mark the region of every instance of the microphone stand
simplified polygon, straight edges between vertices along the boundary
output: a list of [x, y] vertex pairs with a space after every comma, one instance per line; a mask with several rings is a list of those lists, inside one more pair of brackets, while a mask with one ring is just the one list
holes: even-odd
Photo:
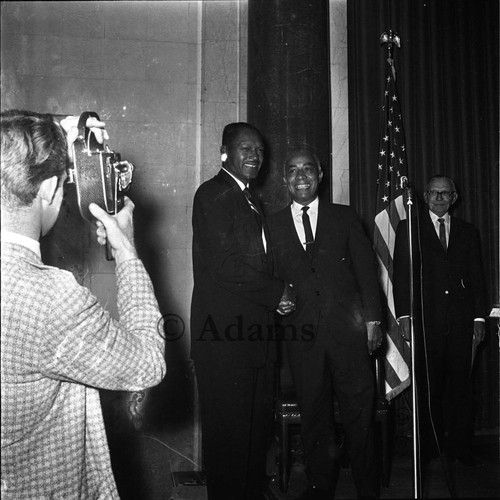
[[416, 380], [415, 345], [416, 347], [414, 324], [414, 280], [413, 269], [412, 216], [413, 201], [411, 188], [407, 177], [403, 176], [401, 179], [401, 187], [406, 190], [407, 200], [407, 219], [409, 260], [410, 294], [410, 330], [411, 362], [412, 397], [413, 413], [412, 417], [413, 431], [413, 474], [414, 498], [421, 498], [421, 482], [420, 459], [419, 433], [418, 404]]

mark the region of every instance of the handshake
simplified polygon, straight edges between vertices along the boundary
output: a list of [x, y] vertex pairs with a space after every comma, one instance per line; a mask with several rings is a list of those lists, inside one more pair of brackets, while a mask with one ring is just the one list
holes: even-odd
[[287, 315], [291, 313], [295, 310], [297, 298], [297, 293], [293, 288], [293, 284], [286, 284], [284, 292], [280, 300], [278, 307], [276, 311], [282, 316]]

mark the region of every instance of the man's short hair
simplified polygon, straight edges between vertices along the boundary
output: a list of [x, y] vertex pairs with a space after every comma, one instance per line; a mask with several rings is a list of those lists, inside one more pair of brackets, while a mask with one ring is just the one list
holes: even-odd
[[453, 192], [456, 192], [456, 188], [454, 180], [450, 177], [442, 174], [435, 174], [428, 179], [426, 184], [426, 188], [427, 190], [429, 186], [432, 181], [436, 179], [445, 179], [449, 181], [451, 183]]
[[321, 163], [318, 156], [312, 149], [308, 147], [298, 146], [288, 152], [282, 166], [283, 170], [283, 174], [286, 178], [287, 172], [287, 168], [288, 164], [292, 157], [301, 154], [307, 154], [311, 156], [314, 160], [319, 172], [321, 172], [322, 168]]
[[236, 123], [231, 123], [225, 126], [223, 131], [222, 138], [222, 145], [227, 146], [233, 143], [236, 136], [241, 132], [245, 130], [249, 130], [255, 132], [260, 138], [263, 142], [263, 137], [261, 133], [257, 128], [250, 124], [245, 122], [234, 122]]
[[2, 204], [13, 209], [31, 205], [36, 197], [43, 181], [54, 176], [61, 180], [68, 166], [67, 142], [65, 135], [61, 127], [54, 122], [52, 115], [20, 110], [10, 110], [0, 113], [1, 157], [1, 165], [0, 172]]

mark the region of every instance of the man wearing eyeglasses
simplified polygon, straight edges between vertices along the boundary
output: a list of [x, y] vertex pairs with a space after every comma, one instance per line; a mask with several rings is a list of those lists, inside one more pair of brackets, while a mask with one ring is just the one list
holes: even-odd
[[[486, 308], [478, 231], [472, 224], [449, 215], [449, 210], [458, 198], [454, 182], [451, 178], [441, 175], [436, 175], [429, 179], [423, 197], [427, 206], [413, 222], [412, 241], [413, 255], [414, 303], [413, 313], [415, 337], [416, 379], [419, 409], [421, 454], [424, 461], [439, 456], [444, 452], [448, 458], [468, 466], [479, 466], [479, 460], [473, 456], [471, 449], [473, 431], [471, 370], [473, 361], [473, 349], [484, 340]], [[400, 333], [405, 340], [410, 340], [411, 322], [409, 249], [407, 220], [398, 225], [395, 244], [393, 281], [394, 287], [394, 298]]]

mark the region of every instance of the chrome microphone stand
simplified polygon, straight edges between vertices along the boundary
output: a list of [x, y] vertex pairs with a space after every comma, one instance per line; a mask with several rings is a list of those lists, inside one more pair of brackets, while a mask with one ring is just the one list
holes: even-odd
[[413, 222], [412, 217], [413, 197], [410, 185], [407, 177], [403, 176], [401, 179], [401, 187], [405, 190], [407, 198], [407, 219], [409, 262], [409, 277], [410, 281], [409, 285], [410, 297], [410, 335], [411, 357], [412, 402], [413, 410], [412, 418], [413, 430], [413, 474], [414, 498], [421, 498], [421, 493], [422, 487], [421, 482], [420, 459], [419, 431], [418, 404], [416, 376], [416, 369], [415, 354], [416, 348], [414, 322], [414, 285], [413, 262], [413, 233], [412, 226]]

